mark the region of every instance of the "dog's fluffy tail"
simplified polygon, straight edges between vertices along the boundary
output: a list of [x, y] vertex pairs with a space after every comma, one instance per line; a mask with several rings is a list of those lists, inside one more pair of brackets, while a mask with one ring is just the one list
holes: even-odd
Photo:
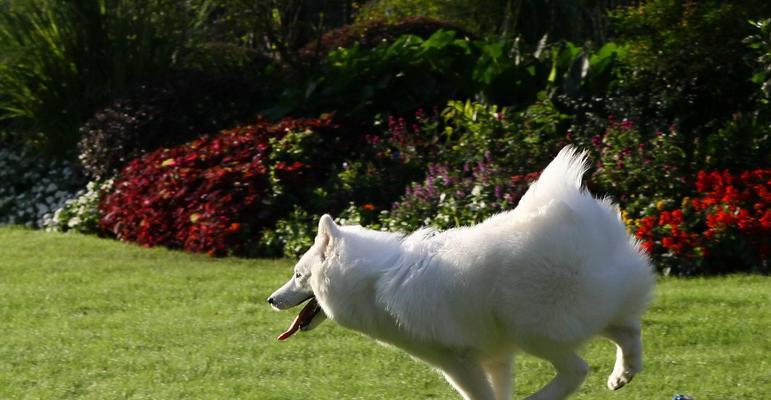
[[534, 211], [545, 204], [552, 200], [560, 200], [569, 205], [575, 205], [583, 200], [582, 178], [588, 169], [587, 156], [586, 151], [579, 151], [572, 146], [565, 146], [548, 166], [544, 169], [539, 178], [529, 189], [519, 202], [518, 209], [525, 211]]

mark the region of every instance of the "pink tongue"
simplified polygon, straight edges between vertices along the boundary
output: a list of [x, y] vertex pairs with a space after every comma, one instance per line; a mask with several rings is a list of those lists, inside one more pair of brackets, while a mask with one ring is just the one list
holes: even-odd
[[310, 322], [315, 315], [314, 311], [317, 306], [317, 302], [315, 298], [311, 298], [308, 302], [303, 308], [298, 315], [293, 321], [287, 330], [277, 337], [278, 340], [281, 341], [285, 340], [294, 334], [299, 330], [301, 325], [306, 322]]
[[300, 326], [300, 316], [298, 315], [293, 321], [287, 330], [276, 338], [280, 341], [284, 341], [298, 331]]

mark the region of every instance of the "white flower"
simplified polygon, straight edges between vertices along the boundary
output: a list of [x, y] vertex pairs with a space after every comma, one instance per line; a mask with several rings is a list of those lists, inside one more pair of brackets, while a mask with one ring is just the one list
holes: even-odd
[[53, 217], [53, 222], [58, 225], [61, 221], [61, 215], [64, 210], [63, 206], [62, 208], [59, 208], [54, 212]]
[[69, 228], [73, 228], [80, 224], [82, 221], [79, 217], [75, 216], [68, 221], [67, 225]]

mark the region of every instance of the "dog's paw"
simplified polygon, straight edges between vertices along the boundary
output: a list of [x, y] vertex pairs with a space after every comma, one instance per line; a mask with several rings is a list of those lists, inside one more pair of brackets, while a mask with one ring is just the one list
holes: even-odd
[[609, 376], [608, 380], [607, 385], [610, 390], [617, 390], [621, 388], [630, 382], [633, 378], [635, 374], [634, 371], [628, 370], [623, 370], [621, 371], [615, 371]]

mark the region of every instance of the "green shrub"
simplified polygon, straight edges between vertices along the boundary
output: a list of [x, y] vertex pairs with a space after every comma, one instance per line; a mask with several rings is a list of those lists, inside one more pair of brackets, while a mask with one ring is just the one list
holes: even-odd
[[771, 122], [758, 112], [751, 113], [735, 113], [720, 126], [707, 134], [702, 149], [700, 164], [710, 169], [727, 169], [733, 171], [747, 170], [764, 165], [771, 165]]
[[369, 118], [376, 114], [405, 115], [421, 107], [426, 108], [445, 104], [450, 98], [463, 100], [479, 97], [490, 103], [504, 105], [522, 109], [536, 101], [539, 93], [547, 89], [551, 95], [563, 93], [573, 96], [587, 96], [605, 91], [614, 75], [616, 61], [625, 49], [612, 44], [607, 44], [595, 52], [566, 43], [543, 45], [536, 52], [527, 52], [519, 41], [484, 39], [473, 40], [450, 30], [439, 30], [426, 39], [406, 34], [391, 42], [386, 42], [369, 49], [356, 45], [330, 52], [306, 79], [289, 83], [281, 95], [276, 106], [266, 110], [267, 114], [275, 117], [293, 113], [316, 115], [325, 112], [337, 112], [339, 117]]
[[683, 132], [703, 140], [688, 144], [688, 154], [697, 154], [690, 148], [703, 145], [705, 135], [718, 127], [735, 112], [747, 110], [753, 106], [752, 98], [756, 90], [751, 80], [753, 71], [746, 61], [751, 51], [741, 42], [752, 33], [748, 20], [758, 15], [768, 15], [771, 10], [771, 3], [759, 0], [741, 2], [653, 0], [617, 13], [613, 22], [618, 35], [613, 39], [629, 48], [627, 56], [623, 58], [624, 71], [623, 78], [617, 81], [621, 99], [615, 100], [627, 103], [626, 108], [634, 109], [618, 115], [640, 117], [640, 121], [656, 126], [676, 121]]
[[318, 40], [309, 42], [300, 52], [300, 56], [308, 61], [325, 56], [330, 52], [340, 48], [349, 48], [356, 45], [363, 49], [371, 49], [381, 44], [394, 42], [399, 36], [408, 35], [418, 36], [422, 39], [427, 39], [438, 30], [451, 30], [457, 32], [460, 37], [468, 37], [473, 39], [475, 36], [458, 25], [439, 20], [422, 17], [409, 17], [393, 21], [385, 20], [375, 20], [357, 24], [348, 25], [325, 32]]
[[111, 93], [120, 92], [138, 82], [162, 75], [171, 67], [184, 65], [196, 45], [197, 33], [205, 28], [211, 5], [208, 0], [176, 1], [171, 0], [111, 1], [26, 0], [0, 3], [0, 119], [12, 121], [25, 141], [42, 145], [50, 152], [59, 155], [72, 155], [78, 136], [78, 128]]
[[425, 226], [430, 226], [440, 229], [446, 229], [479, 223], [496, 213], [515, 208], [530, 183], [536, 179], [538, 174], [512, 175], [511, 171], [488, 156], [487, 160], [472, 164], [468, 163], [460, 170], [452, 168], [447, 164], [429, 164], [426, 178], [423, 182], [411, 184], [399, 201], [394, 204], [391, 210], [380, 215], [380, 222], [384, 228], [394, 231], [409, 232]]
[[670, 126], [667, 132], [658, 131], [652, 135], [646, 135], [630, 120], [619, 121], [612, 119], [603, 135], [591, 138], [597, 163], [591, 179], [597, 190], [609, 194], [621, 204], [623, 208], [634, 215], [656, 198], [672, 197], [687, 191], [686, 177], [690, 170], [681, 146], [682, 138], [676, 126]]
[[277, 221], [273, 229], [266, 229], [262, 231], [261, 249], [261, 253], [265, 255], [282, 256], [297, 259], [312, 246], [316, 234], [319, 215], [310, 214], [299, 206], [295, 206], [294, 210], [285, 218]]
[[521, 36], [527, 41], [534, 43], [546, 34], [558, 41], [563, 39], [580, 42], [590, 40], [598, 42], [605, 38], [609, 29], [608, 11], [629, 1], [604, 2], [600, 1], [552, 1], [538, 0], [520, 1], [498, 0], [373, 0], [363, 5], [355, 19], [360, 22], [384, 19], [397, 21], [409, 16], [421, 16], [450, 21], [465, 27], [479, 34], [491, 36]]
[[760, 87], [760, 92], [759, 99], [762, 104], [768, 105], [771, 100], [771, 18], [750, 22], [756, 30], [753, 34], [743, 40], [754, 52], [754, 60], [755, 72], [751, 80]]
[[380, 157], [397, 158], [407, 165], [422, 169], [422, 177], [414, 180], [390, 210], [381, 214], [379, 225], [393, 230], [410, 231], [426, 225], [442, 228], [477, 223], [494, 213], [515, 207], [528, 184], [551, 159], [564, 141], [561, 132], [568, 127], [569, 119], [557, 111], [548, 99], [544, 98], [525, 110], [517, 112], [510, 109], [470, 102], [451, 101], [436, 120], [420, 112], [415, 118], [416, 123], [410, 125], [402, 118], [389, 118], [388, 129], [379, 140], [369, 140]]
[[469, 61], [473, 51], [468, 39], [458, 37], [454, 31], [438, 31], [426, 40], [413, 36], [403, 36], [392, 43], [384, 43], [372, 49], [364, 49], [356, 45], [350, 48], [339, 49], [328, 54], [312, 75], [306, 80], [289, 86], [282, 94], [278, 105], [266, 111], [269, 116], [281, 116], [289, 113], [316, 114], [323, 112], [337, 111], [339, 116], [354, 116], [370, 118], [377, 113], [402, 114], [418, 108], [444, 102], [453, 97], [468, 97], [474, 94], [473, 82], [464, 78], [470, 76], [473, 66]]

